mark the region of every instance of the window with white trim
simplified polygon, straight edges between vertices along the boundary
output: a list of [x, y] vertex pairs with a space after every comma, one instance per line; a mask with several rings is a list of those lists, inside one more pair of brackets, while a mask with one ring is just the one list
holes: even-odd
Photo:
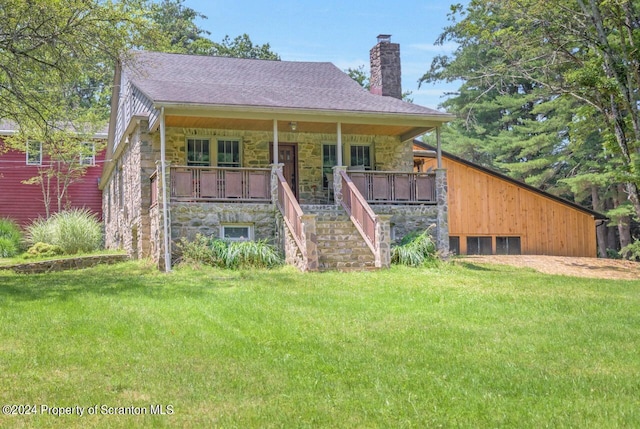
[[241, 149], [240, 140], [234, 139], [220, 139], [217, 143], [217, 165], [220, 167], [241, 167]]
[[328, 189], [329, 187], [333, 187], [333, 184], [328, 183], [328, 177], [332, 177], [333, 173], [333, 167], [337, 165], [337, 145], [335, 144], [327, 143], [322, 145], [323, 163], [323, 188]]
[[42, 142], [32, 141], [27, 141], [26, 160], [26, 165], [42, 165]]
[[253, 225], [247, 224], [222, 224], [221, 227], [221, 231], [220, 235], [223, 240], [236, 241], [242, 241], [253, 240]]
[[364, 168], [366, 170], [372, 170], [372, 166], [371, 145], [355, 145], [353, 144], [349, 146], [349, 166], [352, 167]]
[[80, 164], [82, 165], [95, 166], [95, 144], [91, 142], [84, 142], [80, 145], [82, 146], [82, 151], [80, 155]]
[[210, 155], [210, 139], [194, 138], [187, 138], [187, 165], [192, 166], [209, 166], [211, 158]]

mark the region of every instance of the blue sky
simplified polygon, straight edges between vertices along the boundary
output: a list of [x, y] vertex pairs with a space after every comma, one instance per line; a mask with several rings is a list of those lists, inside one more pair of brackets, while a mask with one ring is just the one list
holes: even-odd
[[345, 0], [301, 1], [285, 0], [272, 1], [248, 0], [185, 0], [183, 4], [207, 16], [207, 20], [197, 22], [201, 27], [211, 32], [209, 37], [215, 41], [221, 41], [226, 34], [233, 38], [244, 33], [248, 34], [254, 44], [269, 43], [272, 51], [280, 55], [283, 61], [329, 61], [343, 70], [364, 65], [368, 74], [369, 67], [369, 50], [375, 45], [377, 34], [392, 34], [391, 42], [400, 43], [403, 91], [411, 91], [414, 103], [434, 108], [443, 100], [442, 96], [447, 91], [455, 90], [458, 86], [444, 83], [422, 85], [419, 90], [417, 81], [429, 68], [433, 57], [438, 54], [451, 52], [456, 46], [435, 46], [434, 42], [448, 23], [447, 18], [451, 4], [461, 2], [454, 0], [387, 0], [353, 1]]

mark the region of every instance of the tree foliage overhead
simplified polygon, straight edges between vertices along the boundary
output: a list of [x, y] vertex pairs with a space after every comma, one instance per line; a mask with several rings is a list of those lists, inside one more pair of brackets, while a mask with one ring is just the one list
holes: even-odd
[[[640, 199], [638, 188], [640, 181], [640, 119], [637, 114], [640, 97], [640, 0], [471, 0], [467, 7], [456, 5], [452, 7], [452, 24], [446, 28], [438, 41], [455, 41], [460, 46], [453, 55], [437, 57], [420, 82], [463, 80], [461, 91], [446, 104], [462, 118], [455, 126], [462, 132], [489, 145], [488, 152], [495, 157], [504, 169], [538, 182], [543, 181], [544, 172], [533, 173], [523, 166], [531, 163], [564, 171], [585, 173], [581, 166], [572, 165], [569, 158], [585, 148], [583, 138], [588, 134], [598, 140], [591, 158], [605, 160], [616, 168], [604, 168], [601, 164], [598, 173], [614, 174], [623, 186], [635, 209], [636, 215], [640, 215]], [[499, 154], [491, 154], [492, 146], [500, 147]], [[594, 128], [598, 134], [590, 134], [584, 130]], [[524, 144], [507, 141], [507, 136]]]

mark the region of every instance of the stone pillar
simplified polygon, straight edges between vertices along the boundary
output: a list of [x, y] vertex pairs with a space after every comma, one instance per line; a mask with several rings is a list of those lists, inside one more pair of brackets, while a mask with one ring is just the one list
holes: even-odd
[[436, 241], [437, 249], [441, 255], [447, 257], [449, 253], [449, 239], [448, 216], [448, 190], [446, 169], [435, 169], [436, 179], [436, 192], [437, 210]]
[[304, 263], [305, 267], [304, 268], [305, 271], [317, 271], [319, 266], [318, 259], [317, 239], [316, 228], [316, 219], [317, 215], [313, 214], [305, 214], [301, 216], [302, 230], [302, 239]]
[[282, 175], [284, 164], [280, 163], [275, 164], [271, 164], [271, 198], [273, 206], [277, 206], [278, 200], [278, 189], [279, 179], [276, 172], [280, 172]]
[[333, 166], [333, 177], [334, 195], [334, 199], [335, 205], [341, 205], [343, 200], [342, 191], [342, 177], [340, 172], [347, 172], [347, 166]]
[[376, 239], [376, 251], [374, 252], [375, 260], [375, 266], [379, 268], [389, 268], [391, 255], [390, 254], [390, 231], [391, 233], [390, 222], [393, 215], [377, 215], [378, 220], [375, 233]]

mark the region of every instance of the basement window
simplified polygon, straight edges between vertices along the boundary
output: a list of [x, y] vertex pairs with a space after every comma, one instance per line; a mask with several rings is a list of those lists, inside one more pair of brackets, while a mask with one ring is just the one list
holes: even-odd
[[520, 237], [496, 237], [496, 254], [501, 255], [521, 255], [521, 244]]
[[488, 237], [483, 236], [481, 237], [478, 236], [474, 237], [467, 237], [467, 255], [492, 255], [492, 240], [490, 236]]
[[229, 224], [221, 226], [221, 238], [225, 240], [232, 241], [244, 241], [253, 240], [253, 225], [243, 224]]
[[460, 237], [456, 236], [450, 236], [449, 239], [449, 251], [454, 254], [459, 256], [460, 252]]

